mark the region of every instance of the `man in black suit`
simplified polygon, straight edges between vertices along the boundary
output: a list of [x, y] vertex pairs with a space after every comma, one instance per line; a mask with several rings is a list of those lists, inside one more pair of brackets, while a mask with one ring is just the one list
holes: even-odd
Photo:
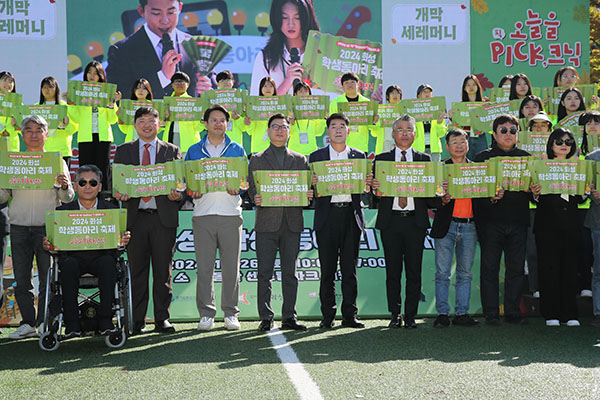
[[[81, 337], [81, 332], [77, 299], [79, 287], [79, 279], [82, 274], [90, 273], [98, 277], [100, 296], [100, 306], [98, 310], [98, 325], [101, 335], [108, 335], [116, 331], [112, 321], [112, 309], [115, 285], [117, 278], [116, 262], [118, 255], [116, 250], [87, 250], [85, 251], [68, 251], [59, 253], [60, 279], [63, 302], [63, 314], [66, 327], [65, 332], [65, 338]], [[102, 189], [102, 172], [96, 165], [83, 165], [76, 172], [74, 187], [79, 199], [60, 206], [56, 210], [89, 210], [114, 209], [116, 206], [97, 197]], [[123, 234], [121, 245], [127, 245], [130, 239], [130, 231]], [[50, 250], [52, 246], [47, 237], [44, 237], [43, 246], [46, 251]]]
[[[416, 328], [415, 316], [417, 312], [421, 286], [421, 276], [423, 248], [426, 231], [429, 226], [429, 220], [427, 212], [428, 204], [427, 199], [423, 198], [399, 197], [382, 197], [379, 202], [376, 228], [380, 230], [386, 264], [386, 284], [388, 308], [392, 315], [389, 328], [398, 328], [402, 326], [401, 309], [401, 280], [403, 261], [406, 273], [406, 290], [404, 310], [404, 328]], [[415, 119], [408, 115], [403, 115], [393, 123], [392, 136], [396, 144], [395, 148], [389, 152], [381, 153], [375, 157], [375, 161], [431, 161], [431, 157], [412, 148], [415, 136]], [[381, 185], [377, 179], [373, 179], [373, 189], [377, 189]]]
[[210, 81], [205, 77], [197, 78], [197, 69], [193, 60], [188, 57], [183, 48], [182, 42], [191, 36], [181, 31], [176, 28], [182, 4], [179, 0], [140, 0], [138, 11], [141, 17], [145, 19], [146, 23], [130, 36], [112, 45], [108, 52], [108, 65], [106, 69], [108, 82], [117, 84], [118, 90], [124, 93], [129, 93], [134, 82], [141, 77], [149, 81], [155, 99], [160, 99], [171, 94], [173, 90], [170, 85], [172, 75], [177, 71], [184, 71], [191, 77], [190, 92], [194, 97], [197, 93], [196, 86], [201, 86], [202, 90], [207, 90], [211, 89]]
[[[173, 189], [169, 195], [161, 195], [153, 197], [131, 198], [128, 194], [116, 193], [115, 197], [127, 207], [127, 227], [132, 233], [133, 239], [128, 247], [128, 258], [130, 262], [132, 277], [132, 292], [134, 327], [134, 333], [141, 333], [145, 327], [145, 320], [149, 296], [148, 288], [150, 264], [152, 264], [155, 331], [167, 333], [175, 332], [175, 328], [169, 323], [169, 310], [172, 297], [172, 257], [174, 253], [179, 207], [183, 195]], [[181, 159], [181, 151], [177, 146], [157, 139], [160, 118], [155, 108], [141, 107], [135, 112], [134, 123], [139, 139], [134, 141], [125, 143], [117, 147], [114, 163], [132, 165], [151, 165]]]
[[[365, 221], [359, 194], [347, 195], [324, 196], [315, 198], [315, 210], [313, 227], [316, 233], [321, 271], [320, 290], [321, 311], [324, 319], [320, 323], [321, 328], [329, 329], [333, 327], [336, 313], [335, 283], [334, 279], [339, 259], [340, 268], [342, 276], [342, 326], [362, 329], [365, 325], [356, 318], [358, 309], [356, 305], [357, 287], [356, 267], [361, 233], [364, 229]], [[337, 160], [361, 158], [366, 158], [366, 154], [345, 144], [349, 134], [349, 120], [344, 114], [334, 113], [327, 120], [327, 135], [330, 140], [330, 145], [310, 153], [309, 163], [330, 160]], [[317, 184], [318, 179], [316, 173], [313, 177], [313, 186]], [[371, 183], [372, 175], [368, 174], [367, 184]]]

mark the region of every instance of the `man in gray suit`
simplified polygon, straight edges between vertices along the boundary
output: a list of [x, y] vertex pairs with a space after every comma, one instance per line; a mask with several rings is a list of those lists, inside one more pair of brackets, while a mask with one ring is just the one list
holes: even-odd
[[[274, 313], [270, 305], [271, 297], [271, 280], [273, 276], [275, 259], [278, 249], [280, 253], [283, 299], [282, 314], [282, 329], [306, 330], [306, 326], [298, 323], [295, 308], [298, 283], [295, 273], [295, 269], [300, 243], [300, 234], [304, 227], [302, 211], [302, 207], [261, 207], [262, 199], [257, 191], [253, 177], [253, 171], [260, 170], [308, 170], [309, 166], [305, 156], [287, 149], [286, 145], [288, 140], [290, 127], [288, 118], [281, 114], [275, 114], [268, 120], [268, 134], [271, 144], [266, 150], [252, 155], [249, 166], [249, 194], [256, 204], [255, 226], [256, 238], [256, 253], [258, 261], [258, 309], [261, 322], [259, 326], [259, 331], [267, 331], [273, 328], [273, 321]], [[307, 196], [310, 201], [314, 191], [309, 190]]]

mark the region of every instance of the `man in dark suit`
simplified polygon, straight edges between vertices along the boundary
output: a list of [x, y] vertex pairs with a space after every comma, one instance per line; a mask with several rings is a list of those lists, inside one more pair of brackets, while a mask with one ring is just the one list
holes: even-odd
[[[58, 259], [63, 302], [63, 314], [66, 327], [65, 332], [65, 338], [81, 337], [81, 332], [77, 299], [79, 287], [79, 279], [82, 274], [90, 273], [98, 277], [100, 296], [100, 306], [98, 310], [98, 327], [101, 335], [108, 335], [117, 331], [112, 322], [112, 310], [115, 286], [117, 278], [116, 262], [118, 255], [116, 250], [87, 250], [85, 251], [71, 251], [59, 252]], [[97, 197], [102, 189], [102, 172], [96, 165], [83, 165], [76, 171], [74, 186], [78, 199], [69, 203], [59, 206], [56, 210], [89, 210], [114, 209], [116, 206]], [[123, 234], [121, 245], [127, 245], [130, 239], [130, 231]], [[50, 250], [53, 246], [45, 236], [43, 246], [46, 251]]]
[[[252, 155], [249, 166], [249, 194], [256, 204], [255, 226], [256, 238], [256, 253], [258, 261], [258, 310], [261, 321], [258, 330], [267, 331], [273, 328], [273, 322], [274, 312], [271, 307], [271, 280], [273, 276], [275, 259], [278, 250], [280, 251], [283, 299], [282, 314], [282, 329], [306, 330], [306, 326], [298, 323], [295, 308], [298, 283], [295, 271], [300, 242], [300, 234], [304, 228], [302, 207], [261, 207], [262, 197], [258, 194], [253, 175], [253, 171], [260, 170], [309, 170], [308, 164], [304, 155], [288, 150], [286, 146], [289, 136], [289, 119], [282, 114], [275, 114], [268, 120], [268, 134], [270, 141], [270, 145], [266, 150]], [[308, 190], [307, 195], [308, 199], [312, 200], [313, 190]]]
[[[358, 309], [356, 305], [357, 289], [356, 269], [361, 232], [364, 231], [365, 220], [360, 199], [360, 194], [347, 195], [324, 196], [315, 198], [315, 210], [313, 227], [316, 232], [321, 272], [320, 289], [321, 310], [323, 317], [319, 327], [327, 329], [333, 328], [336, 311], [335, 284], [334, 280], [339, 260], [342, 277], [342, 326], [362, 329], [365, 325], [356, 318]], [[309, 163], [321, 161], [366, 158], [366, 154], [345, 144], [349, 134], [349, 120], [344, 114], [334, 113], [327, 120], [327, 135], [330, 140], [330, 145], [310, 153]], [[317, 176], [313, 174], [313, 185], [317, 184], [318, 180]], [[371, 183], [372, 175], [370, 175], [366, 182]]]
[[[170, 194], [153, 197], [131, 198], [128, 194], [118, 193], [114, 196], [127, 207], [127, 227], [132, 233], [133, 238], [128, 248], [128, 258], [130, 262], [132, 277], [132, 292], [134, 327], [134, 333], [141, 333], [145, 327], [145, 320], [149, 296], [148, 281], [151, 261], [153, 277], [153, 296], [155, 331], [171, 333], [176, 331], [169, 321], [169, 310], [172, 297], [171, 277], [172, 273], [172, 257], [174, 252], [178, 217], [179, 203], [183, 195], [173, 189]], [[135, 112], [134, 123], [139, 139], [135, 141], [125, 143], [117, 147], [114, 163], [132, 165], [149, 165], [181, 159], [181, 151], [177, 146], [157, 139], [159, 119], [157, 110], [147, 107], [141, 107]]]
[[[404, 310], [404, 328], [416, 328], [415, 316], [417, 312], [421, 286], [421, 276], [423, 248], [426, 231], [430, 224], [427, 212], [428, 202], [426, 198], [396, 197], [382, 197], [379, 201], [376, 228], [380, 230], [386, 264], [386, 284], [388, 308], [392, 315], [389, 328], [398, 328], [402, 326], [401, 309], [401, 279], [403, 262], [406, 273], [406, 290]], [[403, 115], [393, 123], [392, 136], [396, 144], [395, 148], [389, 152], [381, 153], [375, 157], [375, 161], [431, 161], [430, 155], [416, 151], [411, 147], [415, 137], [415, 119], [408, 115]], [[380, 185], [379, 180], [373, 179], [373, 189], [377, 189]]]
[[[170, 85], [172, 75], [177, 71], [184, 71], [191, 77], [190, 92], [192, 96], [196, 96], [197, 76], [197, 69], [193, 60], [188, 57], [183, 48], [182, 42], [191, 36], [175, 28], [176, 27], [182, 4], [179, 0], [140, 0], [138, 11], [141, 17], [145, 19], [146, 23], [130, 36], [114, 44], [109, 48], [108, 55], [107, 78], [108, 82], [117, 84], [118, 90], [124, 93], [129, 93], [134, 82], [141, 77], [149, 81], [155, 99], [160, 99], [171, 94], [173, 90]], [[211, 89], [210, 82], [206, 77], [202, 77], [198, 83], [204, 91]]]

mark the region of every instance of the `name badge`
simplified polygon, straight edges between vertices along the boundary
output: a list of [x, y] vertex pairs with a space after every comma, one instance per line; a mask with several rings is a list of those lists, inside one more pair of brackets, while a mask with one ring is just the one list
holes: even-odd
[[232, 131], [233, 127], [233, 121], [231, 120], [228, 122], [227, 131]]
[[308, 144], [309, 140], [308, 133], [306, 132], [300, 132], [299, 137], [299, 143], [302, 144]]
[[351, 125], [349, 130], [351, 131], [349, 132], [358, 132], [359, 128], [359, 126], [357, 125]]
[[262, 141], [265, 142], [269, 140], [268, 132], [268, 128], [266, 131], [265, 129], [264, 137], [263, 135]]

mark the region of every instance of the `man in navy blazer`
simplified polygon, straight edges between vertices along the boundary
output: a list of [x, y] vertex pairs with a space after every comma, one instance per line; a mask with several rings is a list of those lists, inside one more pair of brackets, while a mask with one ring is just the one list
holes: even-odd
[[[323, 316], [320, 327], [327, 329], [333, 328], [336, 311], [335, 284], [335, 276], [339, 259], [340, 268], [342, 276], [342, 326], [357, 328], [364, 328], [363, 324], [356, 318], [358, 309], [356, 305], [357, 289], [356, 268], [358, 257], [360, 237], [365, 225], [365, 220], [360, 199], [360, 194], [324, 196], [315, 198], [315, 210], [313, 227], [316, 233], [321, 271], [320, 290], [321, 311]], [[330, 140], [330, 145], [315, 151], [309, 155], [309, 163], [322, 161], [361, 158], [366, 158], [365, 153], [346, 145], [349, 132], [349, 120], [344, 114], [334, 113], [327, 120], [327, 134]], [[369, 174], [365, 181], [369, 186], [373, 175]], [[313, 174], [313, 186], [317, 184], [319, 178]]]

